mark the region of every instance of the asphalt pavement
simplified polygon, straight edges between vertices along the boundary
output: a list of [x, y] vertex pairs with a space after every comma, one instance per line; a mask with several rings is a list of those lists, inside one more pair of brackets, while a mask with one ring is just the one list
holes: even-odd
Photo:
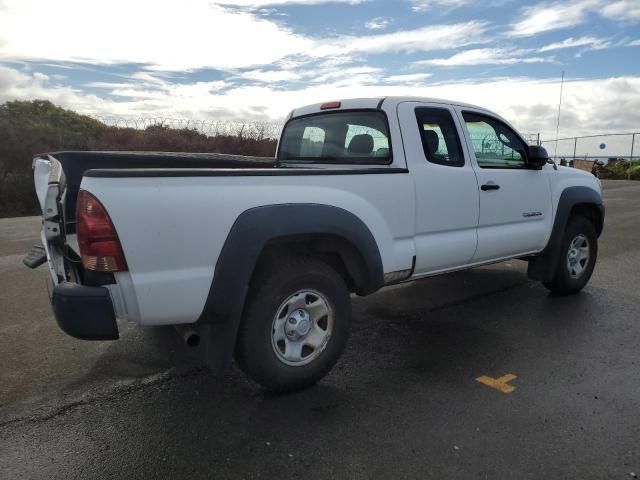
[[56, 326], [47, 299], [45, 266], [33, 272], [20, 264], [23, 254], [38, 240], [39, 218], [0, 219], [0, 479], [215, 478], [395, 479], [399, 478], [560, 479], [631, 479], [640, 472], [640, 182], [606, 181], [604, 187], [607, 215], [594, 277], [582, 293], [571, 297], [552, 297], [541, 285], [526, 278], [526, 263], [516, 260], [385, 289], [371, 297], [354, 299], [354, 324], [348, 349], [336, 368], [316, 387], [292, 395], [267, 395], [235, 368], [218, 378], [203, 367], [196, 352], [185, 347], [173, 329], [121, 325], [121, 339], [115, 342], [85, 342], [65, 336]]

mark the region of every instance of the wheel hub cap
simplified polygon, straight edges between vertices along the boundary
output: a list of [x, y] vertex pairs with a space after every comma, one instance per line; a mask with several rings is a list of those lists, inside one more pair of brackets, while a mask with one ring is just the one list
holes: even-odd
[[334, 322], [333, 313], [331, 306], [325, 297], [317, 291], [309, 290], [301, 290], [288, 297], [279, 307], [273, 321], [272, 328], [272, 348], [278, 359], [289, 366], [303, 366], [315, 360], [325, 349], [332, 334]]
[[286, 337], [298, 339], [307, 335], [311, 329], [311, 323], [309, 311], [302, 309], [298, 309], [289, 317], [285, 326]]
[[590, 249], [589, 242], [585, 235], [579, 233], [571, 242], [567, 254], [567, 267], [570, 277], [574, 279], [580, 278], [588, 266], [590, 257]]

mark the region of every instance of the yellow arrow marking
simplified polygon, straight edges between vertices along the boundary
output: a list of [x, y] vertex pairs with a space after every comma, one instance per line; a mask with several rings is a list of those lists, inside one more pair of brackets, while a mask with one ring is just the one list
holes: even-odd
[[507, 383], [517, 378], [517, 376], [512, 374], [507, 374], [498, 378], [494, 378], [486, 376], [483, 376], [476, 378], [476, 381], [502, 392], [503, 393], [509, 393], [514, 392], [515, 388]]

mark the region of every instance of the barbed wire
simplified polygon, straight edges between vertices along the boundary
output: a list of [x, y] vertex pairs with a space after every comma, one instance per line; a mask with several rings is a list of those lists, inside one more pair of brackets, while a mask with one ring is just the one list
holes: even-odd
[[[279, 122], [259, 121], [224, 120], [202, 120], [161, 116], [136, 117], [100, 115], [94, 115], [91, 117], [108, 126], [120, 128], [129, 128], [139, 130], [144, 130], [151, 127], [161, 127], [179, 130], [184, 129], [193, 130], [208, 136], [229, 136], [245, 138], [254, 140], [275, 139], [279, 137], [283, 124]], [[633, 160], [640, 152], [640, 144], [636, 145], [640, 140], [640, 133], [619, 133], [562, 138], [558, 139], [556, 148], [556, 140], [541, 139], [539, 134], [533, 133], [527, 133], [522, 136], [530, 144], [553, 146], [557, 156], [570, 156], [575, 157], [589, 155], [596, 156], [594, 147], [590, 146], [588, 153], [582, 152], [580, 146], [589, 144], [612, 137], [617, 137], [615, 152], [602, 152], [602, 156], [628, 156]]]
[[102, 116], [94, 115], [93, 118], [108, 126], [120, 128], [128, 128], [142, 130], [152, 127], [161, 127], [179, 130], [183, 129], [194, 130], [209, 136], [234, 136], [259, 140], [269, 138], [275, 138], [279, 136], [282, 124], [275, 122], [250, 121], [212, 120], [198, 120], [169, 117], [128, 117]]

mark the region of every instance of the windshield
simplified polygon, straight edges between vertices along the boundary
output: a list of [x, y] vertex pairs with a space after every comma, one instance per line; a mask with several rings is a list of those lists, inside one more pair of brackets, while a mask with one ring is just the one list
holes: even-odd
[[384, 113], [377, 111], [340, 112], [322, 113], [294, 119], [288, 122], [282, 135], [278, 156], [278, 160], [283, 161], [292, 160], [319, 163], [367, 163], [386, 164], [391, 162], [391, 156], [388, 127]]

